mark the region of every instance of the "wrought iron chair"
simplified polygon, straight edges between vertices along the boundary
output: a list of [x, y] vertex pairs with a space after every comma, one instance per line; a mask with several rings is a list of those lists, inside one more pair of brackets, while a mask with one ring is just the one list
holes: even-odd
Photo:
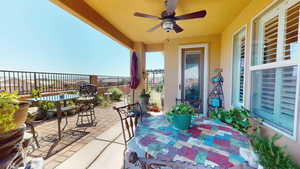
[[180, 99], [176, 98], [176, 104], [180, 104], [181, 103], [189, 105], [194, 108], [196, 114], [197, 113], [199, 116], [201, 113], [201, 108], [202, 100], [198, 100], [184, 99]]
[[[95, 103], [96, 99], [95, 98], [97, 94], [97, 86], [92, 84], [82, 84], [79, 89], [79, 93], [83, 96], [76, 101], [79, 108], [76, 110], [78, 111], [76, 125], [79, 126], [91, 125], [95, 125], [96, 118], [95, 111]], [[87, 123], [84, 122], [87, 121]]]
[[124, 168], [125, 166], [125, 154], [128, 148], [128, 144], [131, 139], [134, 138], [135, 133], [134, 132], [134, 131], [137, 126], [139, 121], [142, 121], [143, 115], [143, 113], [141, 105], [138, 103], [134, 103], [136, 104], [130, 104], [125, 106], [119, 107], [113, 107], [113, 109], [117, 111], [121, 121], [122, 131], [124, 141], [125, 145], [125, 148], [123, 153], [124, 157]]

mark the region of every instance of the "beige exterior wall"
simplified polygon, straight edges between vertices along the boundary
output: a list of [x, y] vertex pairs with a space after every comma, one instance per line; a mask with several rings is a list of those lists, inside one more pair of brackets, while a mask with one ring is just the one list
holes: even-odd
[[[222, 46], [221, 51], [221, 60], [220, 64], [223, 69], [224, 73], [223, 73], [225, 81], [224, 83], [225, 101], [225, 107], [226, 109], [230, 108], [231, 104], [231, 90], [232, 82], [231, 84], [232, 74], [232, 63], [233, 37], [234, 33], [238, 31], [241, 28], [246, 25], [247, 29], [246, 50], [246, 64], [249, 68], [251, 49], [250, 48], [251, 44], [250, 40], [251, 34], [251, 22], [254, 17], [265, 8], [272, 3], [272, 0], [257, 0], [251, 2], [248, 7], [246, 7], [234, 21], [226, 28], [222, 34], [221, 41]], [[299, 124], [298, 129], [297, 142], [287, 137], [283, 137], [279, 142], [279, 144], [284, 145], [288, 145], [288, 152], [292, 155], [296, 162], [300, 164], [300, 150], [299, 152], [300, 144], [300, 138], [299, 140], [300, 133]], [[245, 74], [246, 78], [245, 86], [246, 88], [246, 107], [249, 107], [249, 102], [250, 98], [249, 91], [250, 84], [249, 79], [249, 69], [247, 69]], [[264, 129], [265, 133], [272, 136], [275, 132], [271, 129], [265, 126]], [[300, 121], [300, 116], [298, 114], [298, 125]]]
[[[209, 58], [209, 66], [208, 64], [210, 78], [215, 75], [214, 70], [219, 67], [220, 63], [220, 52], [221, 46], [220, 42], [221, 42], [220, 35], [212, 35], [210, 36], [205, 36], [189, 38], [169, 40], [165, 41], [164, 45], [165, 67], [166, 74], [165, 75], [165, 103], [164, 101], [165, 107], [165, 111], [169, 111], [172, 106], [175, 105], [178, 89], [178, 78], [179, 60], [178, 56], [179, 46], [183, 45], [200, 44], [204, 44], [202, 43], [208, 44], [209, 50], [208, 48]], [[209, 88], [211, 87], [209, 83]]]

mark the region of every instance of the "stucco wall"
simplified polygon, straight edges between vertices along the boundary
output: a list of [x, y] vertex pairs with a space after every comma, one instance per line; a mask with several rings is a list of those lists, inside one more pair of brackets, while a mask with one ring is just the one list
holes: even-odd
[[[220, 51], [221, 47], [220, 40], [220, 35], [213, 35], [209, 36], [205, 36], [189, 38], [179, 39], [168, 40], [164, 42], [165, 69], [166, 73], [165, 84], [165, 109], [163, 110], [167, 111], [175, 104], [178, 90], [178, 71], [179, 67], [178, 50], [179, 46], [184, 45], [198, 44], [207, 43], [209, 46], [209, 66], [208, 64], [210, 77], [209, 78], [215, 75], [214, 70], [219, 67], [220, 61]], [[210, 89], [210, 85], [209, 83], [209, 87]]]
[[[221, 60], [220, 65], [224, 72], [223, 73], [225, 81], [224, 85], [225, 99], [225, 108], [230, 108], [231, 102], [231, 90], [232, 82], [231, 84], [232, 74], [232, 49], [233, 43], [232, 37], [235, 32], [239, 30], [242, 26], [247, 25], [246, 50], [246, 64], [248, 68], [250, 59], [250, 48], [251, 44], [250, 43], [251, 21], [256, 15], [270, 4], [271, 4], [272, 0], [254, 0], [240, 14], [224, 31], [221, 38]], [[288, 145], [288, 152], [292, 155], [296, 162], [300, 164], [300, 150], [299, 152], [300, 144], [300, 139], [299, 141], [300, 131], [298, 124], [298, 132], [297, 141], [284, 137], [279, 141], [279, 144], [283, 144]], [[245, 95], [246, 101], [246, 107], [249, 107], [249, 102], [250, 98], [249, 93], [250, 82], [248, 81], [249, 77], [249, 68], [246, 71], [246, 80], [245, 84], [246, 97]], [[274, 131], [267, 127], [264, 128], [265, 133], [269, 135], [273, 135]], [[300, 122], [300, 116], [298, 116], [298, 123]]]

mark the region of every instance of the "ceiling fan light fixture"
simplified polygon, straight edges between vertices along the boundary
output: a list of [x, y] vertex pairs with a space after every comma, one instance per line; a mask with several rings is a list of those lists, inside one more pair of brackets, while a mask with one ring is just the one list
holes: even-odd
[[163, 28], [165, 32], [169, 32], [173, 30], [174, 24], [172, 21], [166, 20], [168, 21], [164, 21], [162, 25], [162, 29]]

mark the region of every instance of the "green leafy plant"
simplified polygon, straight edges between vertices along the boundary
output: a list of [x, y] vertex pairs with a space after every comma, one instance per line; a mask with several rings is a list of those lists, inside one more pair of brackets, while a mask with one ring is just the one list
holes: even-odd
[[96, 96], [95, 100], [96, 98], [96, 105], [104, 106], [108, 106], [110, 103], [111, 102], [107, 99], [105, 98], [107, 97], [101, 96]]
[[37, 98], [41, 97], [41, 93], [40, 90], [36, 89], [32, 89], [31, 94], [31, 95], [33, 98]]
[[228, 124], [235, 128], [243, 133], [247, 133], [247, 131], [250, 126], [249, 117], [250, 119], [250, 111], [244, 108], [239, 109], [235, 108], [228, 111], [223, 110], [225, 109], [220, 109], [210, 113], [210, 118], [219, 120]]
[[119, 101], [123, 95], [123, 93], [121, 89], [114, 87], [107, 90], [109, 91], [107, 92], [111, 93], [110, 97], [112, 100]]
[[44, 116], [45, 117], [46, 116], [47, 118], [48, 114], [48, 110], [53, 109], [55, 108], [55, 104], [53, 102], [41, 101], [39, 107], [39, 108], [41, 112]]
[[174, 106], [173, 106], [171, 110], [171, 111], [166, 113], [167, 119], [169, 121], [171, 121], [174, 115], [179, 114], [185, 114], [194, 115], [194, 110], [191, 106], [184, 104], [178, 104]]
[[0, 92], [0, 130], [6, 132], [14, 128], [15, 128], [16, 124], [15, 123], [14, 116], [15, 112], [19, 109], [19, 103], [17, 93], [18, 95], [18, 91], [11, 93], [4, 91], [5, 92]]
[[[76, 103], [73, 101], [68, 101], [67, 105], [68, 103], [68, 106], [76, 106]], [[69, 110], [68, 113], [72, 115], [76, 114], [76, 110]]]
[[261, 133], [259, 129], [256, 133], [250, 136], [250, 140], [253, 148], [258, 157], [260, 165], [261, 165], [266, 169], [299, 169], [299, 168], [295, 163], [290, 157], [290, 156], [285, 153], [286, 146], [282, 147], [275, 145], [276, 141], [278, 141], [281, 137], [281, 135], [276, 134], [269, 138], [261, 135]]

